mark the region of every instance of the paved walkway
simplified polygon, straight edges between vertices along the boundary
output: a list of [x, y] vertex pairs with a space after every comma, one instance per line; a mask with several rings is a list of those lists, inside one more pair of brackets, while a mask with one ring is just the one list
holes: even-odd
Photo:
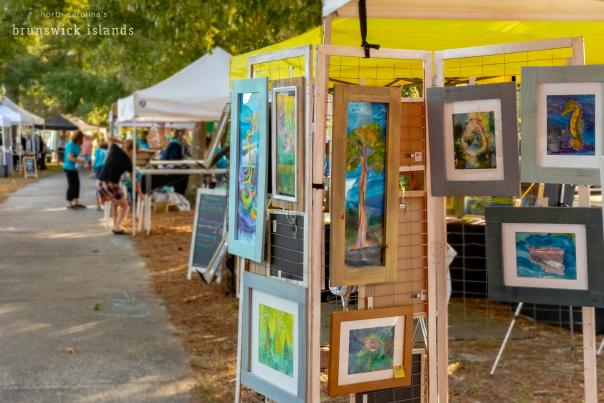
[[185, 354], [160, 300], [154, 295], [147, 271], [134, 249], [129, 237], [109, 235], [104, 229], [94, 203], [93, 181], [81, 175], [83, 202], [90, 207], [85, 212], [64, 209], [65, 179], [63, 175], [55, 175], [29, 185], [15, 193], [0, 207], [0, 402], [191, 402], [191, 370]]

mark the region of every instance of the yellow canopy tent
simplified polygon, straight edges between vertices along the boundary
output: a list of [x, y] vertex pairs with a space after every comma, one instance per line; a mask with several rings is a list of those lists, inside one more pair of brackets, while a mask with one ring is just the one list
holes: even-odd
[[[369, 19], [368, 21], [368, 42], [379, 44], [384, 48], [435, 50], [510, 43], [545, 39], [583, 36], [585, 43], [586, 64], [604, 64], [604, 21], [534, 21], [464, 20], [408, 19]], [[231, 61], [231, 79], [247, 78], [247, 61], [250, 56], [271, 51], [305, 45], [314, 45], [322, 43], [322, 27], [317, 27], [303, 34], [264, 48], [233, 57]], [[360, 46], [359, 19], [337, 18], [333, 20], [331, 43], [344, 46]], [[372, 9], [369, 2], [368, 9]]]

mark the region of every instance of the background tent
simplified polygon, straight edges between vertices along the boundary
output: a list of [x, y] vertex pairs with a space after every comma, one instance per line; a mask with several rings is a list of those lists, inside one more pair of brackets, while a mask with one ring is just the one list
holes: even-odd
[[70, 121], [63, 117], [59, 115], [60, 116], [54, 116], [46, 119], [45, 123], [41, 125], [36, 125], [36, 128], [40, 129], [51, 130], [66, 130], [70, 131], [74, 130], [78, 130], [78, 126], [74, 124]]
[[16, 125], [20, 124], [21, 119], [19, 114], [7, 106], [0, 102], [0, 115], [3, 119], [2, 127], [9, 127], [12, 125]]
[[0, 101], [0, 106], [5, 106], [15, 112], [19, 117], [19, 121], [13, 124], [19, 124], [25, 126], [31, 126], [44, 123], [44, 119], [20, 107], [8, 98], [4, 96]]
[[135, 92], [130, 96], [118, 100], [118, 122], [122, 123], [136, 121], [158, 122], [209, 121], [219, 119], [222, 111], [229, 98], [229, 66], [231, 55], [218, 46], [211, 53], [207, 54], [167, 79], [149, 88]]

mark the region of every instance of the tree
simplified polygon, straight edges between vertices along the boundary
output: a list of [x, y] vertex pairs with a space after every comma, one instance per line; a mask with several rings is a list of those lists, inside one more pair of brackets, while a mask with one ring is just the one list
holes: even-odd
[[385, 140], [382, 134], [382, 130], [378, 123], [369, 123], [360, 126], [353, 130], [348, 137], [346, 154], [348, 171], [354, 170], [360, 167], [359, 186], [358, 224], [357, 239], [353, 248], [362, 248], [367, 246], [367, 225], [366, 202], [367, 180], [369, 169], [373, 169], [376, 172], [382, 172], [384, 168], [385, 162], [384, 154], [385, 150]]

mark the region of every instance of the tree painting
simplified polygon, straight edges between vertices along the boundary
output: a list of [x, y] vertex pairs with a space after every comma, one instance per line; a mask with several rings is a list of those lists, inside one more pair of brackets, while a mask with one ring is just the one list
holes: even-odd
[[385, 180], [387, 108], [387, 103], [363, 102], [349, 102], [347, 110], [346, 184], [346, 197], [345, 201], [346, 211], [345, 223], [346, 237], [346, 264], [357, 267], [381, 265], [383, 260], [384, 206]]
[[276, 92], [276, 96], [274, 102], [276, 102], [276, 134], [277, 138], [276, 163], [276, 171], [277, 185], [276, 194], [281, 196], [296, 197], [296, 146], [297, 136], [296, 113], [296, 94], [294, 90]]
[[293, 378], [294, 354], [294, 315], [260, 303], [259, 308], [259, 327], [258, 350], [258, 358], [259, 362], [275, 370]]

